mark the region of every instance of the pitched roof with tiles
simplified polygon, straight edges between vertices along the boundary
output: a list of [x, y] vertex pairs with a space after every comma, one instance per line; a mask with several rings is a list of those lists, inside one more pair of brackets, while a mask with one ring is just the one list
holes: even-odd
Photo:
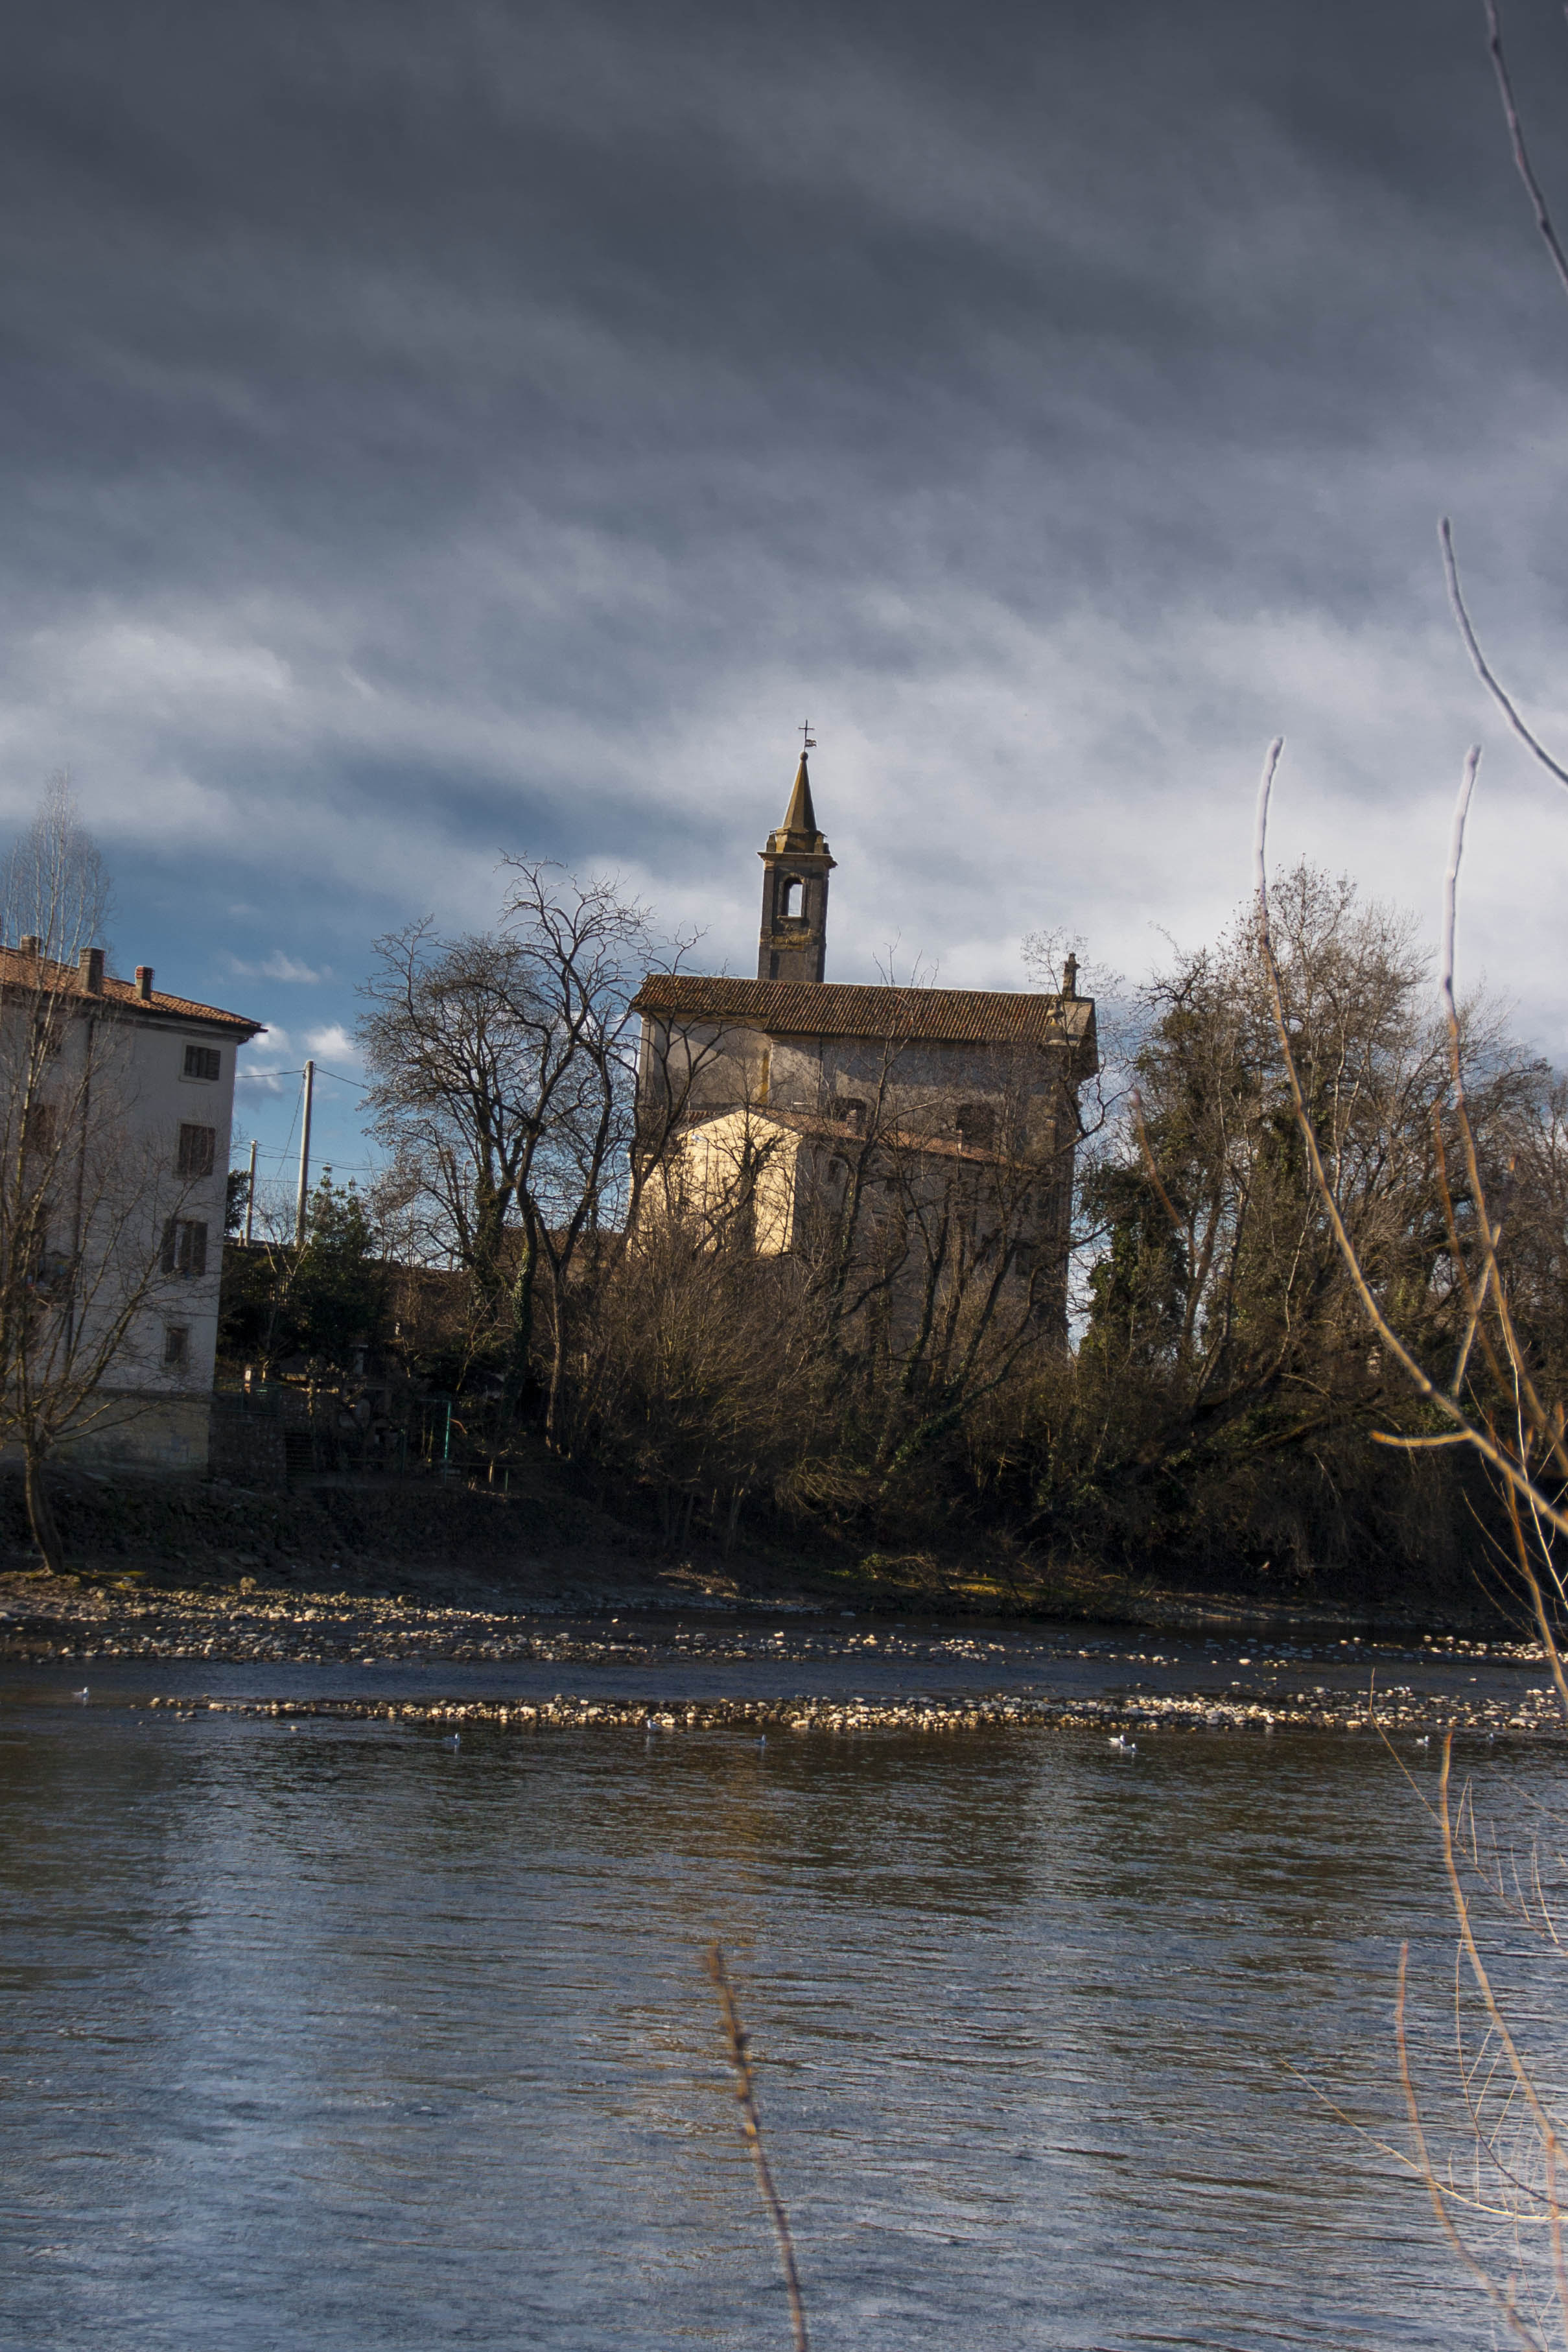
[[1081, 1059], [1093, 1053], [1093, 1000], [1052, 994], [741, 980], [655, 973], [645, 978], [632, 1008], [656, 1020], [713, 1023], [758, 1029], [774, 1035], [886, 1039], [904, 1042], [1043, 1046], [1071, 1041]]
[[45, 988], [63, 994], [78, 995], [88, 1002], [107, 1003], [120, 1010], [203, 1024], [247, 1037], [259, 1034], [266, 1025], [246, 1016], [156, 990], [143, 998], [133, 982], [104, 973], [99, 992], [85, 990], [78, 967], [41, 959], [15, 948], [0, 948], [0, 987]]

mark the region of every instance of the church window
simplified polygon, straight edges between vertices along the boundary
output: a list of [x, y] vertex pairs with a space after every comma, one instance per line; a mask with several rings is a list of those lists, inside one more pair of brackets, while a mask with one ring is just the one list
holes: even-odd
[[996, 1130], [996, 1112], [990, 1105], [977, 1103], [959, 1105], [955, 1121], [961, 1142], [970, 1148], [989, 1149], [994, 1145]]
[[800, 877], [787, 877], [784, 889], [783, 916], [785, 920], [800, 920], [804, 915], [804, 883]]

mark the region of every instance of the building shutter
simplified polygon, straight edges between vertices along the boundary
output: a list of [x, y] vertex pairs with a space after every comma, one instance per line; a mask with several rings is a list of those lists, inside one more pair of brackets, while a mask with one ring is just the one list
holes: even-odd
[[211, 1175], [214, 1165], [216, 1132], [213, 1128], [191, 1124], [182, 1124], [179, 1130], [177, 1172], [184, 1178], [203, 1178]]
[[167, 1275], [202, 1276], [206, 1270], [208, 1228], [205, 1222], [171, 1219], [165, 1223], [161, 1260], [162, 1271]]

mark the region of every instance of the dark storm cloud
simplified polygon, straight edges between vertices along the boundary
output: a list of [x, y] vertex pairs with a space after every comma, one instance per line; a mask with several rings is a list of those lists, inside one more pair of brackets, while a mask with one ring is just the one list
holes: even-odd
[[[1444, 619], [1432, 523], [1453, 509], [1493, 628], [1548, 720], [1564, 621], [1562, 381], [1568, 337], [1511, 175], [1470, 2], [999, 7], [349, 6], [36, 10], [16, 37], [0, 109], [4, 780], [13, 807], [64, 761], [117, 854], [128, 912], [214, 988], [245, 966], [290, 1031], [342, 1017], [371, 932], [432, 905], [449, 921], [483, 919], [500, 845], [620, 866], [739, 966], [753, 926], [754, 849], [787, 785], [793, 723], [819, 720], [821, 805], [839, 858], [833, 969], [860, 971], [894, 936], [959, 980], [1013, 979], [1018, 935], [1038, 922], [1077, 929], [1127, 965], [1215, 920], [1243, 885], [1249, 777], [1277, 725], [1294, 739], [1285, 836], [1425, 900], [1451, 776], [1482, 714]], [[1500, 756], [1496, 838], [1477, 833], [1474, 939], [1549, 1024], [1568, 1015], [1555, 979], [1556, 811]], [[1519, 80], [1544, 137], [1568, 94], [1568, 46], [1545, 10], [1514, 24]], [[339, 975], [300, 1016], [265, 972], [278, 956]], [[1524, 898], [1507, 874], [1506, 821], [1539, 841]]]

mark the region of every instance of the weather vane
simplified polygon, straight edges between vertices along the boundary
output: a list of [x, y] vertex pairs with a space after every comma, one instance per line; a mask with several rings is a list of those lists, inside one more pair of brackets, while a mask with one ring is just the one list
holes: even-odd
[[816, 748], [816, 739], [811, 730], [812, 722], [803, 722], [800, 730], [803, 737], [802, 756], [810, 750]]

